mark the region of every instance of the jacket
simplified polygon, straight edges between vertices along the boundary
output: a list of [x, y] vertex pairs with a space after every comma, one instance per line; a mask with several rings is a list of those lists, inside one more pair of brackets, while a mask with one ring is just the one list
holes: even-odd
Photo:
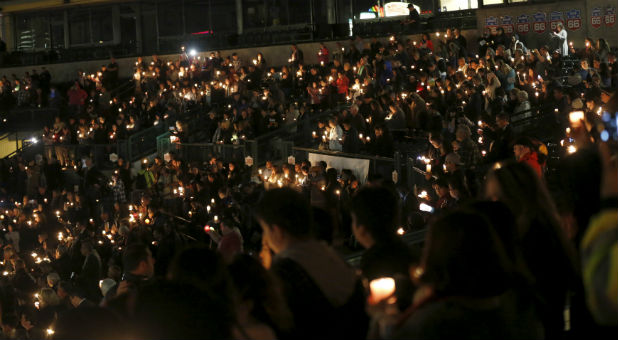
[[538, 155], [536, 151], [533, 151], [529, 153], [520, 158], [519, 161], [527, 164], [532, 168], [539, 177], [542, 177], [542, 169], [540, 164], [539, 163]]

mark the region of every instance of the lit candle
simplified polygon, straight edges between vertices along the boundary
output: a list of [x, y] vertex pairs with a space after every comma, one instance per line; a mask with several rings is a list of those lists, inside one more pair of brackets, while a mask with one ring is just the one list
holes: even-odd
[[432, 168], [431, 164], [426, 164], [426, 172], [431, 173], [431, 168]]
[[577, 150], [577, 148], [573, 145], [569, 145], [567, 149], [567, 152], [570, 154], [572, 154], [576, 152]]
[[388, 277], [383, 278], [375, 279], [370, 282], [371, 299], [375, 304], [393, 295], [395, 291], [395, 279]]

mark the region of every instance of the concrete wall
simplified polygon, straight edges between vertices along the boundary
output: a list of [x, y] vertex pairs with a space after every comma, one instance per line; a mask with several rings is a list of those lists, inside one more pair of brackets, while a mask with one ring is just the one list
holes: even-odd
[[[589, 37], [595, 39], [604, 38], [614, 47], [618, 45], [618, 23], [611, 27], [606, 27], [602, 16], [601, 28], [592, 28], [590, 16], [593, 8], [600, 7], [604, 16], [605, 10], [608, 6], [618, 7], [618, 2], [614, 0], [588, 0], [586, 1], [563, 1], [552, 3], [537, 4], [513, 5], [507, 7], [489, 8], [477, 9], [477, 26], [480, 32], [486, 27], [486, 18], [492, 16], [499, 18], [505, 15], [512, 16], [516, 26], [517, 17], [523, 14], [530, 16], [530, 31], [526, 34], [518, 34], [528, 47], [537, 48], [545, 44], [551, 46], [549, 37], [550, 27], [550, 20], [549, 16], [552, 11], [561, 11], [563, 14], [563, 19], [566, 25], [566, 16], [564, 13], [572, 9], [576, 9], [580, 10], [581, 16], [581, 28], [578, 30], [567, 30], [568, 36], [568, 40], [573, 42], [574, 47], [579, 48], [584, 48], [584, 38]], [[547, 19], [546, 31], [543, 33], [536, 33], [533, 29], [534, 19], [532, 16], [538, 12], [542, 12], [546, 13]]]
[[[110, 60], [97, 60], [80, 62], [7, 68], [0, 69], [0, 76], [15, 74], [20, 78], [27, 71], [35, 69], [40, 70], [41, 66], [45, 66], [51, 73], [53, 82], [64, 82], [77, 78], [78, 70], [82, 70], [87, 73], [94, 73], [103, 65], [108, 64]], [[246, 66], [248, 65], [258, 52], [262, 52], [269, 66], [279, 66], [288, 64], [288, 59], [291, 53], [290, 45], [277, 45], [243, 49], [221, 50], [222, 56], [227, 56], [235, 52], [237, 53]], [[306, 64], [318, 64], [317, 53], [319, 47], [319, 43], [311, 43], [297, 44], [304, 54], [304, 59]], [[136, 58], [123, 58], [117, 60], [120, 70], [120, 77], [132, 77], [133, 75]], [[476, 30], [461, 32], [468, 40], [470, 47], [475, 42], [478, 35]], [[325, 44], [332, 54], [336, 48], [336, 41], [330, 41]], [[163, 55], [159, 57], [163, 60], [177, 60], [178, 54], [172, 55]], [[419, 34], [412, 36], [404, 36], [404, 39], [409, 38], [415, 40], [420, 40]], [[205, 51], [197, 54], [203, 57], [207, 57], [211, 51]], [[341, 41], [344, 46], [349, 46], [349, 41]], [[379, 40], [387, 42], [388, 36]], [[149, 61], [150, 57], [144, 57], [145, 61]], [[187, 50], [191, 49], [191, 45], [187, 45]], [[432, 34], [432, 39], [435, 39], [435, 34]], [[364, 41], [368, 43], [369, 39]]]

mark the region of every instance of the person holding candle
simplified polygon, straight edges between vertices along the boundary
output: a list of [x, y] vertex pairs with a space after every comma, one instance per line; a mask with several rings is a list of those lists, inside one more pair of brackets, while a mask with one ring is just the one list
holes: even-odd
[[319, 45], [318, 56], [318, 63], [321, 65], [328, 65], [329, 61], [329, 50], [328, 50], [323, 42], [322, 41]]
[[53, 289], [49, 288], [44, 288], [39, 291], [38, 295], [38, 299], [40, 303], [37, 315], [38, 326], [44, 329], [51, 327], [53, 323], [57, 318], [66, 308], [61, 303], [61, 301], [57, 294]]
[[543, 338], [543, 326], [538, 322], [532, 293], [520, 282], [525, 282], [523, 275], [509, 258], [503, 244], [487, 220], [477, 213], [465, 210], [458, 210], [442, 216], [430, 226], [420, 265], [413, 273], [414, 280], [420, 285], [419, 292], [413, 306], [402, 316], [403, 320], [388, 337], [398, 339], [431, 339], [454, 338], [463, 339], [486, 338], [518, 339], [522, 338], [537, 339]]
[[348, 77], [346, 76], [344, 72], [339, 71], [338, 73], [337, 71], [337, 78], [336, 83], [338, 98], [338, 102], [345, 102], [346, 98], [349, 93], [349, 85], [350, 81]]
[[338, 151], [342, 151], [342, 145], [343, 131], [337, 123], [336, 118], [330, 118], [328, 122], [328, 133], [327, 137], [329, 150]]
[[292, 44], [290, 48], [291, 48], [291, 54], [289, 59], [289, 63], [292, 65], [293, 69], [299, 68], [298, 67], [298, 65], [304, 63], [304, 59], [302, 50], [299, 49], [296, 44]]
[[375, 125], [374, 130], [375, 138], [371, 139], [368, 135], [366, 138], [367, 143], [369, 144], [369, 148], [374, 155], [385, 157], [392, 157], [394, 152], [394, 143], [393, 138], [388, 129], [383, 125]]
[[225, 218], [220, 224], [221, 233], [220, 233], [213, 229], [209, 229], [207, 233], [218, 246], [217, 249], [221, 254], [226, 263], [230, 263], [235, 256], [243, 252], [243, 238], [239, 228], [235, 226], [233, 220], [229, 218]]
[[482, 123], [483, 129], [483, 135], [492, 140], [489, 150], [486, 157], [486, 162], [491, 164], [495, 162], [512, 158], [513, 154], [511, 146], [514, 136], [509, 121], [509, 116], [505, 113], [496, 114], [496, 122], [495, 126], [487, 125], [489, 124]]
[[448, 183], [447, 176], [441, 176], [433, 182], [433, 188], [438, 199], [432, 204], [435, 208], [435, 212], [441, 212], [455, 207], [457, 202], [450, 194], [450, 191]]
[[359, 138], [359, 134], [357, 129], [352, 126], [352, 119], [349, 117], [343, 120], [343, 140], [342, 151], [346, 153], [360, 153], [361, 142]]
[[357, 191], [351, 201], [352, 232], [355, 238], [366, 250], [361, 257], [360, 264], [361, 276], [369, 281], [382, 277], [393, 277], [396, 282], [396, 289], [397, 305], [403, 310], [410, 304], [413, 293], [413, 286], [409, 276], [409, 271], [411, 266], [418, 264], [420, 251], [415, 248], [410, 248], [397, 233], [398, 203], [395, 194], [385, 187], [364, 187]]
[[289, 188], [267, 190], [256, 208], [256, 216], [263, 232], [263, 248], [261, 256], [265, 265], [280, 279], [287, 302], [294, 319], [295, 326], [293, 336], [300, 339], [323, 338], [365, 338], [368, 320], [364, 310], [364, 298], [362, 286], [351, 268], [337, 255], [333, 249], [313, 238], [312, 216], [309, 203], [303, 195]]
[[516, 217], [517, 237], [521, 243], [522, 254], [525, 262], [534, 280], [534, 288], [543, 300], [540, 317], [546, 330], [547, 338], [557, 336], [563, 332], [565, 323], [564, 316], [565, 304], [571, 291], [578, 289], [580, 279], [576, 265], [576, 253], [574, 247], [568, 240], [558, 218], [558, 214], [553, 200], [538, 174], [529, 166], [520, 162], [509, 161], [498, 163], [489, 171], [485, 185], [484, 198], [505, 203]]

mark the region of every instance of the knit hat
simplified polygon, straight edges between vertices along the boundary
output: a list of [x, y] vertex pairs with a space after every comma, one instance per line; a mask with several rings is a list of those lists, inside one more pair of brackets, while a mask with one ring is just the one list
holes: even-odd
[[514, 140], [512, 144], [513, 145], [520, 145], [531, 148], [531, 149], [534, 148], [534, 145], [532, 141], [529, 137], [525, 136], [520, 136]]

